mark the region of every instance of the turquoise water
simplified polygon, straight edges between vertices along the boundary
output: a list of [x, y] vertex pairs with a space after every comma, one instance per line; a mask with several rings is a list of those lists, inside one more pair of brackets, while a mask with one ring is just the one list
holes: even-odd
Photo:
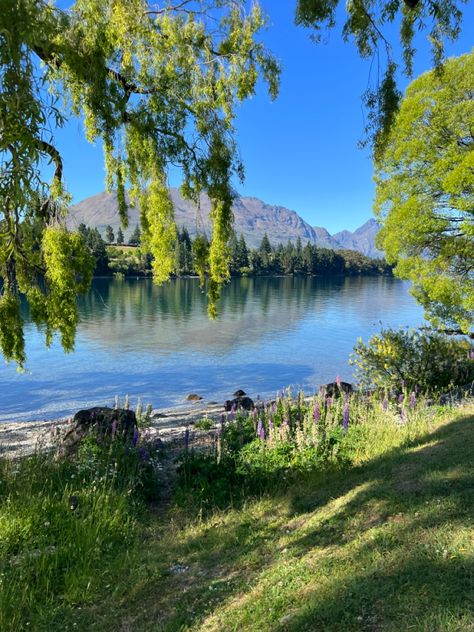
[[75, 353], [65, 354], [58, 343], [46, 350], [43, 337], [31, 323], [27, 325], [27, 372], [18, 375], [13, 365], [1, 365], [0, 370], [0, 421], [22, 421], [54, 418], [67, 415], [84, 406], [111, 404], [115, 395], [130, 395], [132, 403], [139, 397], [156, 408], [184, 404], [187, 393], [198, 393], [208, 400], [224, 401], [239, 387], [254, 397], [274, 395], [277, 390], [292, 385], [313, 392], [320, 383], [334, 380], [337, 375], [348, 381], [353, 378], [348, 358], [358, 336], [366, 340], [383, 325], [416, 325], [422, 322], [422, 311], [408, 292], [408, 284], [395, 279], [379, 277], [326, 279], [282, 277], [234, 280], [224, 289], [217, 320], [209, 321], [206, 311], [206, 300], [195, 279], [177, 279], [160, 288], [147, 279], [128, 280], [96, 279], [89, 294], [80, 302], [80, 320]]

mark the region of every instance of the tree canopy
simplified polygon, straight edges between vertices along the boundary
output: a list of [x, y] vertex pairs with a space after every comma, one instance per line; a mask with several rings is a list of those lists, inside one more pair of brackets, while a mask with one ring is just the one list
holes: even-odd
[[399, 276], [413, 280], [413, 294], [425, 308], [428, 318], [436, 325], [458, 328], [467, 333], [472, 328], [474, 311], [474, 51], [461, 57], [448, 60], [441, 75], [434, 71], [423, 74], [409, 86], [388, 138], [386, 147], [376, 164], [376, 214], [383, 225], [378, 237], [378, 245], [385, 251], [388, 261], [397, 264], [395, 270]]
[[[466, 0], [383, 0], [379, 2], [367, 2], [360, 0], [350, 0], [345, 3], [346, 17], [342, 31], [343, 37], [346, 41], [353, 40], [361, 57], [366, 58], [376, 57], [377, 75], [371, 83], [371, 87], [364, 93], [363, 99], [369, 111], [365, 142], [371, 143], [376, 157], [383, 148], [402, 96], [397, 86], [397, 71], [400, 67], [408, 77], [412, 76], [415, 51], [414, 40], [417, 31], [427, 31], [427, 36], [431, 46], [434, 65], [439, 70], [443, 62], [445, 41], [456, 39], [460, 32], [462, 21], [462, 6]], [[315, 32], [315, 39], [320, 40], [323, 29], [330, 29], [335, 26], [339, 0], [297, 0], [296, 23], [313, 28]], [[390, 23], [398, 23], [401, 49], [401, 60], [397, 56], [390, 34]]]
[[[213, 234], [209, 248], [202, 249], [201, 272], [208, 271], [212, 310], [220, 284], [229, 277], [227, 247], [232, 225], [232, 174], [244, 175], [233, 137], [233, 122], [236, 103], [254, 94], [259, 76], [267, 81], [272, 98], [277, 94], [279, 65], [256, 38], [266, 19], [257, 3], [246, 13], [244, 0], [183, 0], [150, 4], [145, 0], [77, 0], [67, 12], [44, 0], [3, 0], [0, 15], [0, 278], [0, 346], [6, 359], [22, 364], [25, 360], [23, 326], [20, 314], [20, 294], [28, 300], [34, 322], [45, 330], [48, 344], [55, 332], [60, 332], [64, 349], [72, 349], [77, 321], [76, 298], [90, 283], [93, 260], [80, 235], [68, 233], [64, 224], [69, 198], [64, 186], [62, 158], [55, 144], [54, 132], [72, 115], [84, 117], [86, 139], [103, 142], [108, 188], [117, 190], [122, 226], [127, 227], [126, 184], [129, 188], [131, 202], [140, 206], [143, 249], [154, 255], [154, 277], [159, 282], [167, 279], [174, 266], [177, 235], [167, 184], [168, 166], [179, 165], [183, 176], [182, 193], [195, 201], [204, 190], [212, 201]], [[47, 180], [47, 162], [50, 166], [52, 181]]]

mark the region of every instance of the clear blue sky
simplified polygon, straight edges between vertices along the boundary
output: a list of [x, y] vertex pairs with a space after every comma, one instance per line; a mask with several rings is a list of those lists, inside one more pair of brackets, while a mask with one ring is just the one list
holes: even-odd
[[[293, 209], [312, 225], [324, 226], [332, 233], [345, 228], [353, 230], [370, 217], [374, 191], [372, 180], [372, 166], [368, 150], [357, 149], [357, 141], [363, 137], [364, 117], [360, 96], [366, 88], [369, 76], [370, 60], [360, 60], [353, 45], [343, 43], [338, 29], [334, 30], [325, 44], [315, 44], [310, 39], [310, 31], [294, 25], [294, 0], [260, 0], [269, 16], [269, 28], [263, 35], [263, 40], [281, 62], [283, 69], [280, 94], [276, 102], [272, 102], [263, 87], [256, 96], [240, 107], [236, 123], [238, 144], [246, 170], [245, 185], [235, 184], [240, 193]], [[65, 158], [66, 182], [75, 202], [104, 190], [103, 156], [100, 147], [92, 147], [84, 140], [81, 121], [74, 120], [60, 134], [59, 143]], [[474, 3], [469, 3], [465, 8], [463, 32], [457, 42], [447, 46], [448, 55], [456, 55], [470, 51], [474, 45]], [[421, 38], [417, 43], [418, 52], [415, 62], [415, 76], [431, 67], [429, 48], [425, 40]], [[398, 35], [392, 32], [392, 41], [396, 43]], [[60, 7], [70, 3], [59, 2]]]

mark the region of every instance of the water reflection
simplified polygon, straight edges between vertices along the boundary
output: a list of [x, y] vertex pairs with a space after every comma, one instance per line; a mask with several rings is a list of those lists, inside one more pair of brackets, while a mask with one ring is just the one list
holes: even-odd
[[[291, 384], [310, 390], [340, 374], [346, 380], [352, 379], [348, 357], [358, 337], [366, 339], [380, 328], [379, 321], [387, 325], [418, 324], [422, 317], [421, 310], [409, 295], [407, 284], [390, 278], [331, 278], [284, 277], [233, 280], [223, 291], [218, 319], [208, 320], [205, 294], [200, 290], [197, 279], [179, 279], [161, 287], [154, 286], [150, 280], [96, 279], [89, 294], [79, 304], [81, 318], [75, 353], [65, 355], [57, 341], [50, 350], [45, 349], [43, 337], [30, 322], [27, 329], [28, 373], [18, 375], [12, 365], [0, 366], [0, 421], [53, 418], [69, 414], [82, 407], [110, 403], [116, 394], [141, 397], [159, 407], [183, 403], [188, 392], [198, 392], [207, 399], [224, 400], [239, 387], [254, 395], [273, 395], [276, 390]], [[28, 312], [24, 306], [24, 318], [28, 323]]]
[[401, 296], [391, 290], [399, 282], [385, 278], [342, 278], [326, 279], [283, 277], [279, 278], [236, 279], [223, 289], [218, 319], [209, 321], [206, 309], [206, 298], [196, 279], [178, 279], [158, 288], [148, 280], [95, 280], [92, 291], [80, 302], [81, 334], [103, 346], [125, 351], [130, 350], [160, 355], [175, 351], [192, 350], [212, 354], [223, 354], [243, 343], [255, 343], [263, 337], [294, 329], [308, 315], [321, 319], [322, 324], [329, 319], [343, 317], [358, 321], [383, 319], [396, 308]]

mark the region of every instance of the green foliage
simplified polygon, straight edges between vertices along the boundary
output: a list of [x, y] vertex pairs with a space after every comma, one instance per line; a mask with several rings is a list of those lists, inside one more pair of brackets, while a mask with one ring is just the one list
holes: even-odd
[[412, 293], [425, 308], [427, 317], [437, 327], [445, 326], [458, 328], [467, 333], [472, 328], [474, 311], [474, 279], [472, 266], [474, 259], [474, 52], [446, 62], [442, 74], [432, 71], [421, 76], [409, 86], [383, 152], [376, 164], [376, 194], [375, 211], [382, 224], [377, 243], [385, 251], [388, 261], [396, 264], [396, 274], [413, 282]]
[[[230, 180], [233, 174], [244, 175], [232, 135], [236, 104], [254, 94], [260, 76], [267, 82], [272, 99], [277, 95], [279, 65], [256, 38], [266, 20], [256, 2], [247, 13], [243, 0], [169, 4], [158, 8], [143, 0], [77, 0], [67, 11], [43, 0], [4, 0], [0, 14], [0, 149], [2, 180], [0, 191], [0, 275], [4, 281], [1, 291], [1, 302], [8, 307], [9, 318], [2, 322], [1, 345], [5, 356], [23, 363], [22, 321], [12, 308], [20, 293], [26, 296], [49, 334], [59, 328], [67, 348], [73, 348], [74, 320], [71, 316], [71, 302], [80, 285], [62, 286], [62, 298], [67, 297], [67, 325], [58, 325], [62, 318], [58, 301], [40, 304], [47, 278], [58, 278], [51, 266], [45, 270], [45, 258], [43, 232], [63, 225], [69, 199], [63, 188], [63, 164], [52, 135], [70, 114], [83, 116], [88, 141], [103, 141], [107, 188], [115, 188], [123, 227], [128, 225], [125, 185], [129, 185], [131, 202], [140, 204], [143, 247], [154, 256], [153, 271], [157, 283], [166, 280], [174, 268], [176, 236], [172, 207], [167, 189], [167, 171], [170, 164], [180, 166], [183, 176], [182, 193], [196, 201], [204, 190], [212, 201], [213, 230], [206, 268], [210, 281], [211, 310], [215, 308], [220, 286], [228, 277], [227, 245], [232, 225]], [[77, 275], [88, 278], [88, 263]], [[59, 260], [50, 251], [48, 257], [51, 265]], [[65, 246], [67, 238], [54, 238]]]
[[94, 273], [97, 275], [107, 274], [109, 267], [109, 259], [106, 245], [99, 232], [96, 228], [91, 228], [87, 227], [83, 224], [79, 224], [78, 230], [95, 261], [95, 268]]
[[435, 393], [455, 387], [468, 385], [474, 381], [474, 360], [472, 348], [467, 341], [434, 332], [402, 329], [396, 330], [388, 328], [373, 336], [367, 344], [359, 339], [350, 362], [355, 365], [357, 378], [364, 387], [386, 389], [396, 392], [407, 390], [425, 393]]
[[107, 225], [105, 230], [106, 236], [106, 238], [109, 243], [113, 243], [115, 238], [114, 232], [112, 226], [108, 225]]
[[141, 233], [139, 225], [136, 225], [134, 229], [129, 238], [128, 243], [131, 245], [140, 245], [141, 241]]
[[339, 469], [366, 457], [371, 450], [379, 450], [396, 427], [402, 427], [407, 436], [419, 431], [429, 417], [425, 402], [419, 395], [399, 401], [398, 397], [389, 397], [383, 392], [370, 396], [359, 394], [347, 395], [340, 391], [334, 399], [320, 395], [307, 399], [301, 392], [295, 397], [290, 393], [247, 413], [240, 411], [223, 418], [219, 430], [212, 430], [213, 442], [210, 451], [200, 446], [184, 451], [179, 469], [180, 476], [177, 499], [180, 504], [204, 508], [223, 507], [247, 497], [277, 490], [281, 492], [297, 480], [312, 472]]
[[[385, 0], [380, 3], [368, 3], [357, 1], [348, 2], [345, 6], [346, 17], [342, 30], [342, 36], [345, 41], [353, 40], [361, 58], [377, 58], [377, 64], [383, 69], [378, 72], [375, 80], [363, 96], [363, 100], [369, 111], [366, 141], [372, 144], [377, 159], [386, 145], [387, 138], [399, 107], [401, 94], [397, 86], [397, 70], [401, 65], [405, 76], [412, 77], [415, 51], [414, 40], [416, 31], [428, 31], [427, 38], [431, 45], [433, 62], [440, 77], [443, 62], [445, 41], [454, 40], [459, 36], [463, 16], [461, 8], [465, 0], [403, 0], [396, 2]], [[335, 28], [337, 21], [336, 16], [339, 4], [339, 0], [297, 0], [296, 15], [296, 23], [314, 29], [314, 39], [319, 43], [323, 29]], [[402, 59], [397, 59], [393, 52], [397, 49], [391, 44], [390, 23], [398, 24]], [[385, 69], [382, 63], [385, 56]], [[382, 47], [384, 56], [380, 53]]]
[[119, 227], [117, 233], [117, 243], [118, 245], [122, 245], [124, 242], [124, 236], [121, 227]]
[[203, 417], [203, 418], [196, 421], [194, 425], [195, 428], [201, 430], [209, 430], [213, 427], [214, 423], [212, 420], [207, 417]]
[[139, 536], [138, 522], [146, 499], [157, 497], [157, 456], [146, 452], [140, 442], [136, 448], [124, 445], [121, 438], [99, 444], [95, 436], [91, 435], [84, 439], [75, 459], [54, 459], [46, 452], [13, 461], [2, 458], [0, 465], [0, 628], [6, 632], [29, 629], [51, 630], [51, 618], [64, 608], [93, 601], [108, 586], [115, 571], [127, 572], [130, 562], [130, 549], [137, 545]]

